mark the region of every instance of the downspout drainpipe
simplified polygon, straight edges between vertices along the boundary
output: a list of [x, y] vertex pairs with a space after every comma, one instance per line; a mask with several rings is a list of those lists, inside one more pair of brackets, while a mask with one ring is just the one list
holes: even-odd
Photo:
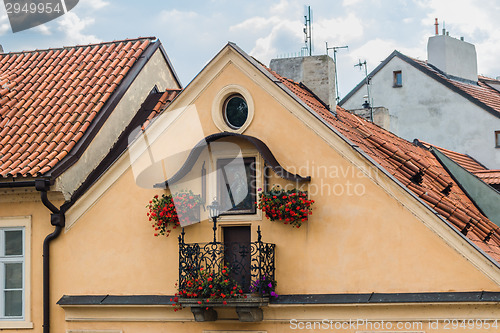
[[43, 245], [43, 333], [50, 333], [50, 253], [50, 242], [59, 236], [65, 224], [65, 216], [63, 212], [52, 204], [48, 199], [47, 192], [50, 187], [50, 181], [43, 179], [39, 179], [35, 180], [35, 189], [40, 192], [42, 202], [51, 212], [51, 224], [56, 227], [53, 232], [46, 236]]

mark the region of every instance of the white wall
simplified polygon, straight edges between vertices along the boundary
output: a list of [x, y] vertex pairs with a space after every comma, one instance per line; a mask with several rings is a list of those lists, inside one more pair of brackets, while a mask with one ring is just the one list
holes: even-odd
[[[500, 129], [500, 119], [491, 114], [418, 70], [398, 57], [394, 57], [372, 78], [371, 91], [374, 106], [383, 106], [389, 109], [390, 117], [390, 131], [412, 142], [416, 138], [441, 147], [470, 155], [490, 169], [500, 169], [500, 148], [495, 148], [494, 131]], [[359, 108], [363, 101], [363, 97], [367, 93], [365, 85], [341, 106], [347, 109]], [[401, 88], [393, 88], [393, 72], [397, 70], [402, 70], [403, 84]]]

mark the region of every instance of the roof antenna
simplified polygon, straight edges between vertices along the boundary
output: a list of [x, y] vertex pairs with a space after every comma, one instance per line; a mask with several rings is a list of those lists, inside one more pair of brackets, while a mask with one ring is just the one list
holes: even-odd
[[336, 96], [336, 100], [337, 104], [339, 103], [340, 99], [339, 95], [338, 82], [337, 69], [337, 65], [336, 56], [337, 50], [346, 48], [347, 50], [348, 46], [340, 46], [328, 47], [328, 42], [325, 42], [326, 46], [326, 53], [328, 56], [328, 51], [331, 50], [333, 50], [334, 67], [335, 75], [335, 82]]
[[301, 48], [301, 55], [304, 51], [306, 56], [312, 56], [312, 52], [313, 48], [312, 43], [312, 14], [311, 7], [307, 5], [306, 11], [306, 15], [304, 16], [305, 20], [305, 24], [303, 29], [305, 41], [305, 46]]
[[370, 119], [372, 123], [373, 121], [373, 106], [372, 108], [373, 101], [371, 100], [370, 93], [370, 79], [372, 79], [368, 76], [367, 69], [367, 64], [365, 59], [362, 63], [361, 60], [358, 60], [358, 64], [354, 65], [354, 67], [360, 67], [360, 71], [364, 65], [365, 73], [365, 81], [367, 89], [367, 96], [365, 96], [365, 102], [361, 105], [366, 109], [370, 109]]

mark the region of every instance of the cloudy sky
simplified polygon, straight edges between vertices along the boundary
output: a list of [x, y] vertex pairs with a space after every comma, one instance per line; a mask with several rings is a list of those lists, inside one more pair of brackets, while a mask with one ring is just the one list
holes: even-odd
[[479, 73], [491, 77], [500, 76], [500, 63], [497, 59], [500, 52], [500, 1], [496, 0], [260, 0], [243, 1], [237, 0], [188, 0], [184, 1], [122, 0], [80, 0], [77, 6], [66, 14], [44, 25], [13, 34], [4, 6], [0, 5], [0, 42], [6, 52], [40, 49], [148, 36], [154, 36], [160, 39], [185, 87], [204, 66], [229, 41], [235, 42], [245, 51], [267, 65], [273, 57], [291, 56], [299, 53], [304, 44], [303, 26], [306, 5], [310, 5], [313, 13], [313, 54], [326, 54], [325, 41], [330, 46], [349, 46], [337, 52], [337, 63], [340, 96], [344, 96], [363, 79], [364, 72], [353, 66], [360, 60], [367, 61], [369, 71], [373, 69], [395, 49], [409, 56], [425, 60], [427, 39], [434, 34], [434, 20], [438, 17], [440, 32], [444, 24], [450, 35], [457, 38], [462, 36], [477, 47]]

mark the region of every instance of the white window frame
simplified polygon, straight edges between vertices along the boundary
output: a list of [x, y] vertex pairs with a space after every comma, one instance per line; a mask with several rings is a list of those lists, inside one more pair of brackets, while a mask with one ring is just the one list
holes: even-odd
[[[224, 131], [236, 133], [243, 133], [249, 126], [254, 118], [255, 110], [254, 104], [252, 96], [248, 90], [242, 86], [234, 84], [230, 84], [222, 88], [218, 93], [213, 100], [212, 105], [212, 120], [219, 130]], [[248, 114], [247, 119], [243, 125], [238, 128], [234, 128], [228, 125], [228, 123], [226, 122], [224, 114], [225, 112], [224, 108], [227, 100], [234, 95], [241, 95], [246, 102], [247, 106]]]
[[3, 257], [4, 237], [4, 231], [9, 230], [23, 230], [23, 317], [3, 317], [4, 285], [2, 285], [0, 299], [0, 329], [22, 329], [33, 328], [33, 324], [31, 321], [31, 216], [19, 216], [17, 217], [0, 217], [0, 243], [0, 254], [2, 257], [2, 263], [0, 266], [0, 273], [2, 277], [1, 283], [4, 283], [3, 278], [5, 276], [3, 263], [11, 261], [18, 262], [19, 257], [14, 258], [12, 259]]

